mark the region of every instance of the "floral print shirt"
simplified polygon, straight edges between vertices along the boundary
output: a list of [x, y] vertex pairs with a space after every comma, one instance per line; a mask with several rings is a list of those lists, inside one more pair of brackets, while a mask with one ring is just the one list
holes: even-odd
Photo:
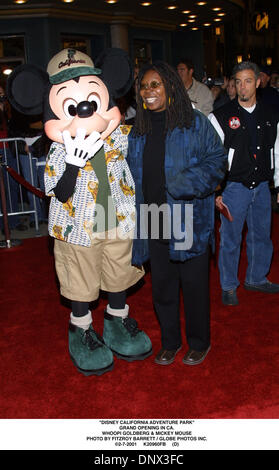
[[[45, 170], [45, 184], [46, 194], [51, 197], [49, 212], [49, 234], [53, 237], [71, 243], [83, 246], [90, 246], [95, 233], [93, 229], [96, 222], [96, 202], [99, 185], [98, 179], [90, 162], [86, 163], [85, 167], [79, 169], [77, 180], [73, 195], [63, 204], [55, 197], [54, 190], [65, 169], [65, 145], [54, 142], [51, 147], [48, 155]], [[116, 214], [118, 225], [124, 233], [130, 232], [135, 227], [135, 195], [134, 182], [126, 160], [128, 145], [128, 136], [132, 126], [120, 125], [104, 142], [104, 149], [107, 174], [111, 195], [111, 204]]]

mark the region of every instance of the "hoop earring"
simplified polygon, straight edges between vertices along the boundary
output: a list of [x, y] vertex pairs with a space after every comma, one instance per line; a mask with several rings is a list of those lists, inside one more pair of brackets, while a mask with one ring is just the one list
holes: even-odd
[[143, 107], [146, 111], [147, 107], [146, 104], [143, 102]]

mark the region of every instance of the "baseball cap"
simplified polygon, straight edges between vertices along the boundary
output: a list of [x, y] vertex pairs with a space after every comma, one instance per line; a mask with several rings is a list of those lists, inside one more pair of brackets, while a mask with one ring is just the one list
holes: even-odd
[[64, 49], [55, 55], [50, 61], [47, 67], [47, 72], [49, 76], [50, 83], [55, 84], [61, 83], [76, 77], [84, 75], [97, 75], [101, 74], [102, 70], [98, 68], [95, 68], [94, 64], [92, 60], [89, 56], [82, 52], [71, 48], [66, 48], [68, 49]]

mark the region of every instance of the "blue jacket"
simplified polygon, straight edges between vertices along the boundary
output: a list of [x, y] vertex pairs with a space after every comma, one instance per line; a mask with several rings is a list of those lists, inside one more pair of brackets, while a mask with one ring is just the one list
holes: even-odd
[[[170, 238], [169, 242], [170, 260], [183, 261], [202, 254], [206, 251], [209, 243], [214, 244], [214, 191], [225, 176], [227, 164], [227, 156], [219, 136], [207, 118], [196, 109], [194, 121], [190, 129], [182, 129], [176, 128], [167, 134], [165, 144], [165, 164], [166, 198], [169, 210], [169, 222]], [[146, 136], [135, 136], [132, 130], [129, 137], [127, 161], [135, 182], [136, 200], [137, 227], [133, 248], [133, 264], [140, 265], [149, 259], [148, 242], [143, 236], [144, 231], [142, 227], [144, 220], [141, 212], [144, 202], [142, 187], [143, 161], [143, 153]]]

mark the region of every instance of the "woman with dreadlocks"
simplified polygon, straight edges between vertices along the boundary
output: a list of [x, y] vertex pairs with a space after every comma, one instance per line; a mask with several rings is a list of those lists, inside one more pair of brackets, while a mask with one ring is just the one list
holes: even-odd
[[186, 324], [186, 335], [189, 349], [183, 359], [184, 364], [194, 365], [202, 362], [210, 349], [209, 292], [209, 247], [214, 237], [214, 191], [224, 177], [226, 164], [226, 156], [220, 140], [208, 119], [198, 111], [193, 109], [184, 86], [176, 71], [164, 61], [144, 66], [140, 71], [137, 86], [137, 112], [134, 126], [129, 136], [128, 162], [136, 184], [137, 224], [137, 232], [133, 250], [133, 264], [140, 265], [150, 259], [153, 303], [160, 323], [162, 346], [155, 359], [156, 364], [167, 365], [172, 363], [182, 344], [179, 307], [180, 301], [180, 285], [183, 293]]

